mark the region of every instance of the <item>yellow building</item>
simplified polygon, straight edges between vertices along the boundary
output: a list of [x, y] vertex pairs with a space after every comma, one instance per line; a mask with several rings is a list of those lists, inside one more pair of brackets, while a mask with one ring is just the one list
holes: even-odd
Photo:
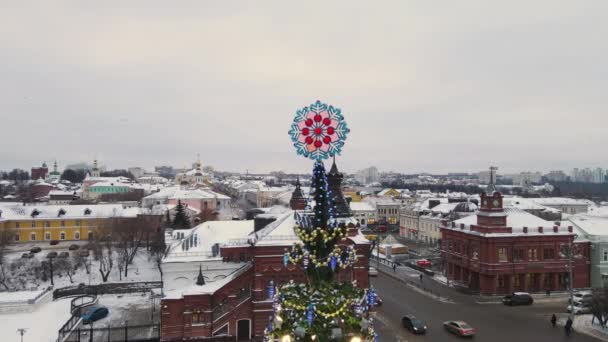
[[126, 208], [119, 204], [66, 205], [24, 205], [16, 203], [0, 203], [0, 229], [10, 229], [14, 235], [14, 241], [21, 242], [61, 240], [84, 240], [92, 238], [100, 228], [109, 226], [114, 219], [137, 218], [142, 209], [137, 207], [131, 208]]

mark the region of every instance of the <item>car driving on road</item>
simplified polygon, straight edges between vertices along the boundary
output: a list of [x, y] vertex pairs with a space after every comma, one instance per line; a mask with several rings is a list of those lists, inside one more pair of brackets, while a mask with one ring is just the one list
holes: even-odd
[[422, 334], [426, 333], [427, 327], [426, 323], [416, 318], [415, 316], [411, 315], [405, 315], [402, 319], [402, 326], [411, 332], [415, 334]]
[[464, 337], [471, 337], [475, 335], [477, 330], [473, 328], [465, 322], [463, 321], [447, 321], [443, 323], [444, 328], [450, 332], [456, 335]]
[[511, 306], [518, 305], [531, 305], [534, 301], [532, 297], [529, 293], [523, 292], [514, 292], [513, 294], [505, 296], [502, 300], [503, 304]]

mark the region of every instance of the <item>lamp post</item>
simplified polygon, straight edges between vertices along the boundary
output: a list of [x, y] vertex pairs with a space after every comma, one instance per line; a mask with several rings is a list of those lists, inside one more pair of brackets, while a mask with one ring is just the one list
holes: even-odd
[[574, 303], [573, 274], [573, 241], [577, 238], [577, 234], [574, 234], [569, 242], [568, 255], [568, 263], [567, 267], [569, 270], [569, 276], [570, 298], [570, 302], [571, 308], [569, 317], [573, 322], [575, 317], [574, 312]]
[[17, 333], [19, 333], [21, 337], [21, 342], [23, 342], [23, 337], [25, 333], [28, 330], [24, 328], [19, 328], [21, 329], [17, 329]]

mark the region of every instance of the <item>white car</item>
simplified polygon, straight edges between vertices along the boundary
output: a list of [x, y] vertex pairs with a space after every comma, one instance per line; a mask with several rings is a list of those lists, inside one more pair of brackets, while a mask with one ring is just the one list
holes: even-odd
[[376, 268], [372, 267], [370, 267], [369, 270], [369, 276], [374, 277], [378, 276], [378, 270]]
[[[589, 304], [591, 301], [593, 296], [592, 292], [588, 291], [580, 291], [573, 294], [573, 300], [575, 304], [578, 303]], [[571, 300], [569, 298], [569, 304], [571, 304]]]
[[575, 302], [574, 306], [570, 305], [567, 306], [567, 312], [572, 312], [576, 315], [577, 314], [584, 314], [591, 313], [591, 307], [582, 303], [578, 302]]

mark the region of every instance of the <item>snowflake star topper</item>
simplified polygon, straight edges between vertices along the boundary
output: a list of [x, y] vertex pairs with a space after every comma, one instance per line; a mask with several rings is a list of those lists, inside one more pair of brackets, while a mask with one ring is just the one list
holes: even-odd
[[313, 160], [322, 160], [340, 154], [349, 130], [340, 109], [317, 101], [314, 104], [297, 111], [289, 133], [297, 153]]

